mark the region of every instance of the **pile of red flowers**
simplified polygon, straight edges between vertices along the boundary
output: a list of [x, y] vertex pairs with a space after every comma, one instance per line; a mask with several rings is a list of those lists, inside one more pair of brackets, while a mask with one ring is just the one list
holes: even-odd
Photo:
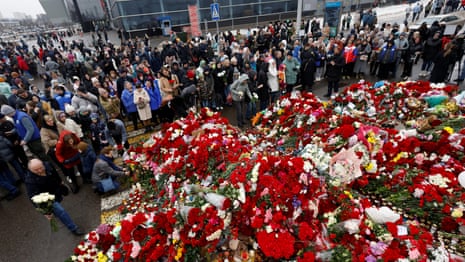
[[[103, 225], [90, 233], [76, 249], [72, 261], [85, 261], [89, 258], [117, 261], [123, 260], [214, 261], [228, 260], [247, 261], [275, 259], [305, 261], [419, 261], [449, 259], [452, 245], [439, 241], [439, 231], [461, 237], [465, 230], [465, 190], [460, 183], [461, 173], [465, 177], [464, 157], [465, 133], [462, 114], [450, 106], [439, 110], [423, 102], [423, 95], [439, 89], [449, 96], [456, 90], [453, 86], [430, 86], [427, 82], [401, 83], [359, 83], [348, 88], [330, 103], [322, 103], [312, 93], [296, 94], [282, 98], [272, 107], [260, 113], [253, 119], [254, 129], [244, 133], [230, 125], [220, 114], [204, 109], [200, 112], [166, 126], [143, 145], [132, 149], [126, 160], [129, 166], [139, 171], [138, 182], [131, 197], [121, 209], [126, 218], [114, 225]], [[420, 130], [416, 121], [424, 117], [426, 112], [437, 117], [431, 120], [430, 128]], [[389, 113], [389, 119], [379, 120], [372, 113], [378, 116]], [[409, 107], [409, 100], [415, 98], [420, 104]]]

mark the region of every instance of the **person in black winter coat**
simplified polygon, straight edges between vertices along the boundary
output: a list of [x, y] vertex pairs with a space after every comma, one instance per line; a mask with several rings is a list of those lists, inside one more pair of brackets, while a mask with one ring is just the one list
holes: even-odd
[[21, 165], [23, 169], [26, 169], [28, 161], [28, 159], [23, 147], [23, 146], [19, 145], [21, 140], [16, 130], [15, 124], [11, 121], [7, 120], [7, 119], [4, 115], [0, 113], [0, 135], [1, 135], [8, 139], [11, 144], [11, 150], [12, 150], [15, 157], [19, 160]]
[[270, 89], [268, 85], [268, 80], [266, 72], [268, 67], [267, 63], [262, 63], [256, 66], [258, 66], [259, 67], [256, 84], [256, 92], [259, 98], [260, 104], [259, 112], [260, 111], [264, 110], [269, 106], [270, 100]]
[[426, 76], [428, 73], [433, 63], [433, 61], [436, 55], [440, 52], [441, 48], [441, 41], [442, 43], [440, 36], [441, 32], [440, 31], [436, 31], [432, 37], [428, 38], [424, 44], [424, 46], [422, 54], [423, 62], [421, 68], [420, 76]]
[[[7, 138], [2, 134], [0, 134], [0, 163], [10, 163], [21, 180], [24, 180], [26, 171], [22, 166], [17, 157], [14, 153], [13, 149], [13, 145], [8, 138]], [[7, 170], [10, 167], [6, 166]]]
[[344, 65], [344, 59], [341, 53], [340, 47], [334, 44], [333, 50], [328, 52], [326, 59], [327, 63], [326, 72], [326, 76], [328, 83], [328, 90], [326, 95], [325, 93], [325, 97], [331, 97], [333, 91], [337, 93], [338, 92], [340, 77], [341, 79], [342, 69]]
[[49, 193], [55, 195], [55, 201], [53, 204], [53, 213], [74, 235], [83, 235], [84, 233], [74, 222], [69, 215], [61, 205], [60, 203], [63, 199], [63, 195], [67, 193], [57, 172], [48, 163], [44, 163], [40, 159], [35, 158], [30, 160], [28, 167], [29, 170], [26, 176], [25, 184], [29, 198], [30, 198], [41, 193]]
[[452, 42], [448, 42], [444, 48], [444, 50], [437, 53], [433, 60], [434, 64], [430, 77], [429, 81], [432, 83], [440, 83], [445, 81], [448, 76], [449, 72], [450, 66], [454, 64], [456, 60], [456, 54], [454, 51], [453, 53], [454, 45]]
[[421, 40], [421, 36], [414, 36], [414, 38], [409, 41], [409, 47], [405, 52], [403, 56], [404, 66], [403, 71], [400, 77], [404, 80], [407, 80], [410, 75], [411, 77], [413, 64], [416, 63], [420, 53], [422, 52], [423, 46]]
[[301, 63], [301, 76], [302, 88], [308, 91], [312, 91], [312, 88], [314, 84], [314, 76], [316, 69], [316, 54], [313, 49], [313, 48], [310, 43], [305, 44], [305, 45], [300, 57], [302, 62]]

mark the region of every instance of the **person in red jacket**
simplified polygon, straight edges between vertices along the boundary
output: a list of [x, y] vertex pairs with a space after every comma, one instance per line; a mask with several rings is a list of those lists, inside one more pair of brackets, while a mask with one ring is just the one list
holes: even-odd
[[73, 193], [78, 193], [79, 189], [75, 172], [76, 165], [81, 174], [83, 173], [82, 168], [79, 151], [77, 146], [81, 142], [78, 136], [70, 131], [64, 129], [60, 134], [58, 141], [56, 145], [56, 149], [55, 154], [58, 161], [63, 164], [63, 169], [64, 175], [71, 179], [73, 186]]
[[29, 71], [29, 66], [23, 56], [19, 55], [16, 57], [19, 69], [20, 69], [25, 77], [27, 77], [28, 80], [31, 81], [33, 80], [33, 78]]

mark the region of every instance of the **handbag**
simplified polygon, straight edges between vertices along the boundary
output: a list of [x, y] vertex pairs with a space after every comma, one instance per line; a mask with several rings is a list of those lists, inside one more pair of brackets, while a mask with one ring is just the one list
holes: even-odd
[[361, 61], [367, 61], [368, 59], [368, 55], [361, 55], [360, 58]]
[[226, 101], [227, 104], [232, 104], [233, 100], [232, 98], [232, 94], [230, 92], [227, 96]]
[[117, 188], [111, 176], [110, 176], [107, 178], [103, 179], [100, 181], [103, 191], [103, 192], [107, 193], [106, 192], [117, 189]]

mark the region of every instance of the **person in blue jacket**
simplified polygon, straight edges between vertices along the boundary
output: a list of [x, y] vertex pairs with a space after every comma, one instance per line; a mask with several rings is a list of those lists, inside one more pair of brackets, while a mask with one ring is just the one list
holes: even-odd
[[152, 123], [158, 124], [159, 123], [159, 109], [161, 105], [162, 101], [162, 99], [158, 83], [158, 79], [155, 79], [153, 82], [149, 80], [146, 81], [144, 87], [147, 92], [148, 92], [150, 99], [150, 105], [152, 116]]
[[63, 85], [59, 85], [55, 88], [54, 93], [54, 98], [57, 102], [61, 111], [65, 111], [65, 105], [67, 104], [71, 105], [71, 103], [73, 95], [68, 91], [66, 91], [64, 86]]
[[121, 100], [124, 106], [129, 117], [132, 121], [134, 126], [134, 129], [137, 130], [138, 128], [138, 114], [136, 105], [134, 102], [134, 87], [132, 83], [128, 81], [124, 81], [124, 89], [121, 96]]
[[382, 80], [386, 80], [389, 76], [389, 72], [392, 72], [395, 65], [396, 57], [396, 48], [393, 40], [388, 40], [390, 41], [387, 41], [386, 45], [382, 47], [378, 55], [379, 68], [378, 73], [378, 77]]
[[8, 105], [2, 105], [1, 110], [0, 108], [1, 113], [10, 117], [14, 120], [15, 127], [18, 134], [21, 140], [20, 145], [27, 145], [30, 151], [43, 161], [48, 161], [49, 159], [45, 152], [44, 148], [41, 141], [40, 131], [37, 125], [34, 121], [29, 115], [24, 112], [20, 110], [16, 110], [12, 107]]

